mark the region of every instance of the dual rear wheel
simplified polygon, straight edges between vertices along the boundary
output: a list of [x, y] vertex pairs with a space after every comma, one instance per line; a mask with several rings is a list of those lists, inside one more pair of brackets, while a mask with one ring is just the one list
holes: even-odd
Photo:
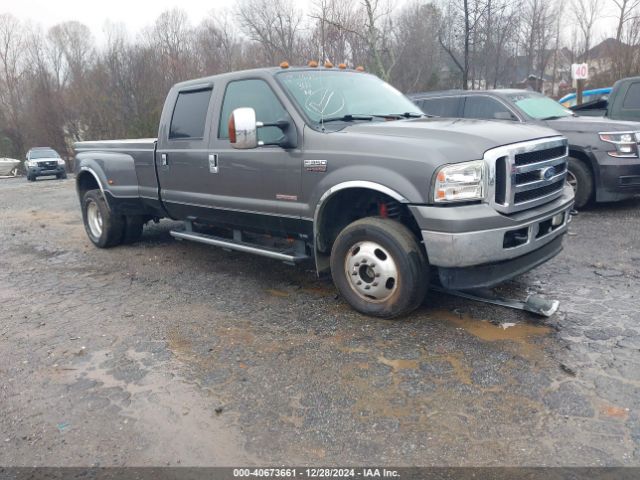
[[99, 248], [107, 248], [122, 244], [132, 243], [138, 240], [142, 234], [143, 228], [145, 222], [143, 216], [127, 216], [114, 214], [108, 206], [102, 192], [98, 189], [86, 191], [82, 199], [82, 206], [83, 222], [89, 239]]

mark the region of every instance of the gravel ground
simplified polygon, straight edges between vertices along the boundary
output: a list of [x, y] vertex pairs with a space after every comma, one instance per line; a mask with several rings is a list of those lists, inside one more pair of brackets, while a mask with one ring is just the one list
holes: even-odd
[[290, 267], [272, 260], [174, 240], [168, 235], [175, 222], [164, 221], [148, 228], [139, 244], [107, 250], [94, 249], [84, 233], [73, 181], [0, 179], [0, 406], [0, 466], [247, 465], [255, 464], [516, 466], [527, 465], [640, 465], [640, 315], [637, 308], [640, 272], [640, 201], [598, 206], [575, 217], [562, 254], [552, 261], [504, 286], [503, 291], [521, 297], [536, 292], [561, 301], [560, 311], [551, 319], [438, 294], [430, 295], [421, 309], [403, 321], [385, 321], [357, 315], [340, 299], [330, 281], [316, 278], [310, 267]]

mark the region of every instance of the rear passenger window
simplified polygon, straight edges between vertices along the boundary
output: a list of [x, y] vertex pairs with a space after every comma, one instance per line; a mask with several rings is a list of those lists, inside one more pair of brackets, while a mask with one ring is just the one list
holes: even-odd
[[[289, 120], [288, 114], [273, 91], [265, 81], [256, 79], [231, 81], [226, 88], [219, 124], [218, 138], [223, 139], [228, 139], [228, 123], [231, 113], [238, 108], [249, 107], [255, 110], [257, 121], [265, 123], [274, 123], [280, 120]], [[281, 140], [283, 135], [282, 130], [276, 127], [263, 127], [258, 130], [258, 138], [265, 143], [270, 144], [277, 143]]]
[[492, 98], [480, 96], [471, 96], [466, 97], [464, 109], [464, 118], [481, 119], [489, 119], [512, 120], [514, 119], [511, 111], [498, 101]]
[[194, 91], [180, 92], [175, 105], [170, 126], [169, 139], [199, 139], [203, 138], [207, 113], [212, 90], [210, 89], [203, 89]]
[[635, 109], [640, 108], [640, 82], [638, 82], [630, 85], [625, 97], [623, 104], [623, 108], [631, 108]]
[[459, 98], [455, 97], [444, 97], [442, 98], [424, 99], [417, 102], [419, 107], [426, 113], [432, 115], [443, 117], [459, 117]]

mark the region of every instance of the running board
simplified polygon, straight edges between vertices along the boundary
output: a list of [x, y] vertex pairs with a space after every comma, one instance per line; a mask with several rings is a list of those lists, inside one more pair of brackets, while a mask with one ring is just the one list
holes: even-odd
[[487, 291], [483, 290], [472, 290], [468, 291], [450, 290], [435, 286], [429, 286], [432, 290], [451, 295], [472, 300], [501, 306], [530, 312], [541, 316], [550, 317], [559, 309], [559, 301], [546, 299], [538, 295], [529, 295], [524, 301], [509, 299], [498, 297]]
[[293, 264], [309, 259], [307, 255], [295, 253], [289, 253], [288, 252], [239, 241], [204, 234], [191, 231], [169, 231], [174, 238], [181, 240], [188, 240], [215, 246], [222, 247], [223, 249], [239, 251], [258, 255], [282, 261], [289, 264]]

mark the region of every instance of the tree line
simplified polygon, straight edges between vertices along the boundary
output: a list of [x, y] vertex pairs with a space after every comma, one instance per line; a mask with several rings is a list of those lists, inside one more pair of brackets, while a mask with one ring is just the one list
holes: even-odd
[[[303, 10], [294, 0], [240, 0], [233, 8], [215, 11], [194, 26], [185, 12], [177, 8], [161, 13], [153, 23], [133, 37], [121, 24], [106, 23], [103, 40], [98, 43], [88, 27], [76, 21], [63, 22], [45, 31], [7, 13], [0, 15], [0, 156], [22, 158], [30, 146], [51, 146], [66, 156], [72, 154], [72, 142], [85, 139], [155, 137], [164, 98], [171, 85], [182, 80], [236, 70], [277, 65], [284, 59], [293, 65], [303, 65], [312, 60], [361, 65], [405, 92], [453, 88], [475, 89], [513, 86], [531, 75], [546, 79], [552, 90], [562, 81], [567, 81], [567, 62], [589, 60], [595, 44], [606, 36], [614, 39], [610, 60], [592, 82], [606, 84], [640, 70], [640, 0], [573, 0], [569, 3], [552, 0], [409, 0], [397, 7], [389, 0], [315, 0]], [[613, 31], [598, 34], [605, 17]]]

